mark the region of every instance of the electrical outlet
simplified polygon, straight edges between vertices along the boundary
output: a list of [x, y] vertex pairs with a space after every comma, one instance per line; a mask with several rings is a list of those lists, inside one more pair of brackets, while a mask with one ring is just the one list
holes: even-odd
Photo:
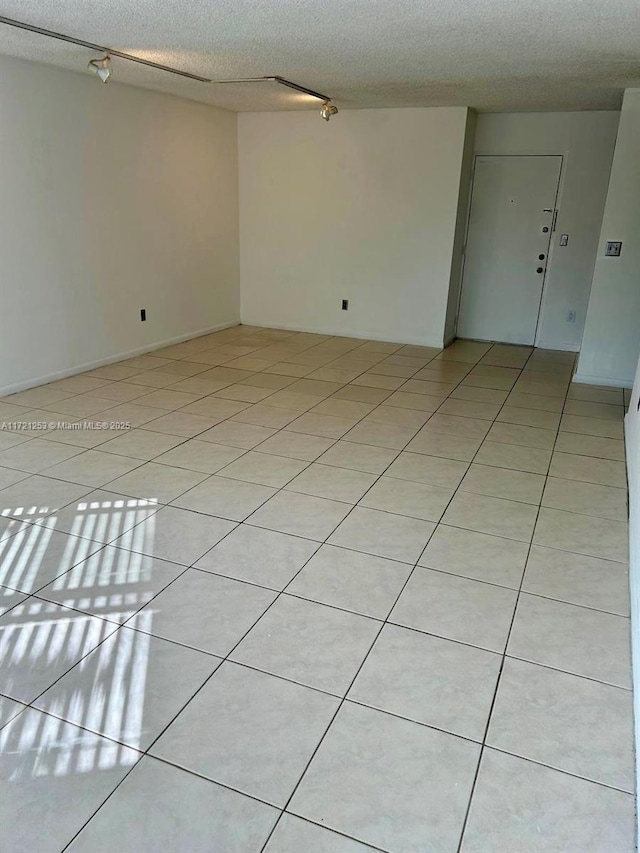
[[566, 322], [573, 323], [575, 323], [576, 319], [576, 311], [572, 309], [567, 311], [566, 316]]
[[141, 309], [140, 312], [140, 318], [141, 322], [145, 322], [147, 318], [146, 317], [146, 309]]
[[342, 310], [348, 310], [349, 304], [349, 300], [347, 299], [343, 299], [342, 302]]

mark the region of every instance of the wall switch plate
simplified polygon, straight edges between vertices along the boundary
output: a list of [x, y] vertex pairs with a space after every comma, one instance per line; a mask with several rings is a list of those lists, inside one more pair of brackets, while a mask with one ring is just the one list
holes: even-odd
[[348, 310], [349, 304], [349, 300], [347, 299], [343, 299], [342, 302], [342, 310]]
[[606, 243], [605, 256], [612, 257], [617, 257], [621, 255], [622, 242], [611, 241]]
[[569, 241], [569, 234], [562, 234], [560, 235], [559, 244], [561, 246], [567, 246]]
[[572, 323], [576, 322], [576, 311], [572, 309], [571, 309], [567, 311], [566, 316], [566, 321]]

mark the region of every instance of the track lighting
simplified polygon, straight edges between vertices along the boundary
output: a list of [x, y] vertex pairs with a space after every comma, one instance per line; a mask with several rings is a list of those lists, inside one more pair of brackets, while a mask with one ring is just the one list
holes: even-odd
[[107, 53], [103, 58], [90, 60], [88, 67], [89, 69], [94, 71], [103, 83], [106, 83], [111, 75], [111, 58]]
[[230, 79], [212, 79], [184, 70], [159, 63], [151, 59], [128, 53], [106, 45], [88, 41], [0, 15], [0, 24], [85, 48], [105, 55], [89, 61], [88, 68], [96, 74], [102, 82], [106, 84], [112, 73], [111, 56], [160, 71], [210, 85], [276, 83], [318, 100], [322, 102], [321, 115], [326, 122], [334, 115], [338, 113], [338, 109], [327, 95], [316, 91], [278, 75]]
[[322, 117], [325, 121], [329, 121], [332, 116], [338, 114], [338, 108], [329, 101], [325, 101], [322, 106], [320, 113]]

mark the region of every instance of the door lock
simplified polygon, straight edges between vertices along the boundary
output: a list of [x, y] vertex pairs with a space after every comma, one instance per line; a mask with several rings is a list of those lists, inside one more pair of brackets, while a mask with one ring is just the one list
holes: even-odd
[[[557, 217], [558, 211], [556, 208], [547, 208], [543, 209], [543, 213], [552, 213], [552, 218], [551, 231], [555, 231]], [[547, 227], [543, 228], [543, 233], [547, 233], [549, 229]]]
[[543, 260], [545, 259], [545, 255], [543, 254], [539, 254], [538, 259], [542, 261]]
[[539, 274], [543, 273], [544, 270], [543, 267], [537, 267], [536, 272]]

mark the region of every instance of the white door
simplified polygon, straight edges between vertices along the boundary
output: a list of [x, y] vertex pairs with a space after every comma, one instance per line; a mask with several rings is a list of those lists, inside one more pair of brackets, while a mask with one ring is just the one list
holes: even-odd
[[562, 161], [562, 156], [476, 156], [457, 333], [459, 337], [522, 344], [534, 344], [550, 244]]

